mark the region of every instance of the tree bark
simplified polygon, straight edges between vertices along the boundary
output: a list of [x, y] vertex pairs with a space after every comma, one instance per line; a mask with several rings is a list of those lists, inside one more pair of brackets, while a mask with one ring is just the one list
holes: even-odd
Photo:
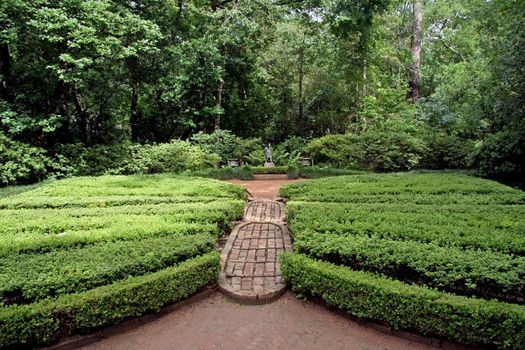
[[130, 119], [131, 139], [135, 142], [138, 138], [138, 126], [139, 128], [138, 121], [139, 117], [138, 116], [138, 96], [137, 85], [138, 85], [136, 80], [132, 78], [131, 84], [130, 111]]
[[77, 118], [78, 128], [81, 140], [88, 145], [89, 141], [88, 120], [89, 114], [85, 108], [79, 91], [77, 87], [73, 85], [72, 90], [73, 100], [77, 114]]
[[423, 19], [423, 0], [413, 0], [413, 14], [412, 37], [411, 52], [412, 60], [410, 84], [411, 90], [411, 99], [414, 104], [418, 102], [421, 94], [421, 49], [422, 41]]
[[[215, 103], [215, 113], [213, 122], [214, 126], [214, 130], [216, 131], [220, 130], [221, 116], [220, 112], [222, 107], [222, 95], [224, 87], [224, 80], [221, 78], [218, 79], [215, 98], [216, 105]], [[214, 13], [224, 4], [217, 0], [211, 0], [211, 8]], [[221, 46], [221, 54], [224, 54], [225, 50], [225, 46]], [[222, 65], [219, 67], [222, 68]]]
[[129, 69], [130, 99], [130, 110], [129, 129], [131, 140], [137, 141], [139, 132], [139, 126], [138, 103], [138, 64], [137, 57], [130, 57], [127, 61], [128, 71]]
[[301, 128], [301, 133], [305, 131], [306, 123], [305, 124], [304, 111], [303, 91], [304, 77], [304, 47], [301, 47], [300, 51], [299, 52], [299, 79], [298, 83], [299, 95], [299, 120]]
[[215, 101], [216, 99], [216, 110], [214, 118], [214, 130], [216, 131], [220, 130], [221, 116], [220, 111], [222, 107], [222, 96], [224, 84], [224, 82], [222, 78], [220, 78], [217, 84], [216, 96]]
[[14, 101], [13, 94], [11, 90], [13, 84], [13, 80], [11, 58], [9, 48], [7, 43], [2, 43], [0, 46], [0, 70], [2, 74], [2, 81], [0, 81], [0, 97], [8, 102], [13, 103]]

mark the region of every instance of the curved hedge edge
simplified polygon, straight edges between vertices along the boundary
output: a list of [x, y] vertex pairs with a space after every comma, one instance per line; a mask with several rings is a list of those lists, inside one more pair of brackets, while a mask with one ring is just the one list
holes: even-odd
[[369, 318], [388, 322], [392, 328], [414, 330], [426, 335], [442, 337], [464, 344], [495, 347], [503, 349], [525, 349], [525, 307], [520, 305], [458, 296], [404, 283], [361, 271], [354, 271], [348, 268], [314, 260], [303, 255], [293, 254], [282, 254], [282, 275], [295, 292], [321, 296], [328, 305], [338, 307], [357, 317]]
[[48, 344], [57, 340], [62, 336], [70, 335], [76, 333], [86, 333], [102, 326], [114, 325], [130, 317], [139, 316], [150, 311], [158, 311], [164, 305], [185, 299], [210, 282], [217, 279], [220, 268], [219, 253], [213, 252], [151, 274], [131, 278], [84, 292], [66, 295], [53, 300], [47, 300], [33, 304], [0, 308], [0, 348], [24, 344]]

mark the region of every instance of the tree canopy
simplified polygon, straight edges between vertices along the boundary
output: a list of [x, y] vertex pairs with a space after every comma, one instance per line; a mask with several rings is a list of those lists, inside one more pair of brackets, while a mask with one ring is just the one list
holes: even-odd
[[[524, 2], [516, 0], [409, 0], [310, 0], [304, 1], [282, 0], [3, 0], [0, 6], [0, 132], [10, 145], [19, 143], [44, 149], [50, 155], [60, 155], [65, 145], [121, 145], [128, 142], [159, 143], [223, 129], [245, 138], [259, 138], [266, 142], [278, 143], [295, 136], [310, 139], [335, 134], [372, 132], [409, 135], [418, 138], [431, 150], [441, 149], [443, 154], [427, 154], [425, 167], [443, 167], [444, 158], [462, 154], [463, 160], [459, 166], [473, 166], [487, 173], [521, 173], [524, 169], [524, 113], [525, 67]], [[417, 79], [417, 99], [414, 99], [414, 79]]]

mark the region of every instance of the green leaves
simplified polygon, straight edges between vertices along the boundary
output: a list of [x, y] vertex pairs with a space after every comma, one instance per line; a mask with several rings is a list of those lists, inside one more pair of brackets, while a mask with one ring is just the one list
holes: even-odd
[[370, 318], [386, 322], [394, 329], [409, 329], [416, 330], [424, 334], [442, 337], [465, 344], [494, 347], [502, 349], [521, 349], [525, 344], [525, 336], [523, 332], [525, 325], [525, 306], [465, 297], [440, 292], [424, 287], [407, 284], [378, 275], [352, 270], [346, 267], [338, 266], [325, 262], [317, 261], [300, 254], [288, 254], [281, 256], [283, 276], [295, 292], [322, 297], [327, 304], [337, 307], [358, 317]]
[[4, 306], [0, 306], [0, 347], [22, 344], [44, 344], [75, 332], [86, 332], [104, 325], [116, 324], [127, 318], [160, 309], [163, 305], [183, 299], [216, 278], [220, 267], [218, 255], [213, 253], [218, 235], [229, 230], [230, 222], [243, 217], [245, 192], [242, 188], [214, 180], [179, 176], [160, 175], [156, 176], [122, 176], [80, 177], [54, 182], [2, 199], [0, 206], [0, 293]]
[[[294, 235], [296, 255], [284, 255], [282, 274], [297, 292], [321, 297], [329, 304], [350, 312], [355, 316], [384, 320], [394, 329], [415, 329], [424, 334], [432, 334], [468, 344], [494, 346], [498, 348], [521, 348], [525, 342], [522, 334], [525, 320], [524, 297], [525, 262], [524, 215], [524, 192], [495, 182], [454, 173], [428, 173], [367, 174], [328, 178], [286, 186], [281, 189], [281, 195], [288, 197], [287, 214], [291, 229]], [[489, 301], [475, 298], [496, 299]]]
[[65, 295], [52, 300], [46, 300], [28, 305], [16, 305], [0, 308], [0, 347], [15, 346], [25, 344], [48, 344], [56, 340], [60, 337], [82, 332], [85, 333], [103, 326], [117, 324], [130, 317], [135, 317], [151, 311], [157, 311], [164, 305], [182, 300], [217, 278], [220, 267], [219, 255], [213, 252], [186, 261], [177, 266], [169, 267], [154, 273], [120, 280], [110, 285], [100, 287], [84, 292]]
[[49, 6], [42, 6], [35, 11], [35, 17], [29, 23], [35, 29], [39, 39], [54, 46], [56, 50], [56, 63], [48, 65], [48, 68], [62, 80], [68, 83], [77, 83], [84, 85], [85, 74], [87, 69], [92, 69], [99, 65], [104, 65], [110, 62], [114, 63], [123, 62], [126, 58], [155, 51], [157, 42], [161, 37], [159, 28], [154, 24], [128, 12], [116, 6], [114, 2], [105, 0], [106, 1], [64, 1], [57, 6], [50, 3]]

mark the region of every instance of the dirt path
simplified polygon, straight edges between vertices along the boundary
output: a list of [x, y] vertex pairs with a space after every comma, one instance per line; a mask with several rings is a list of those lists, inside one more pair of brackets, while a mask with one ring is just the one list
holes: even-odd
[[83, 348], [87, 350], [174, 349], [205, 349], [252, 350], [259, 349], [344, 350], [389, 350], [436, 349], [431, 347], [385, 334], [358, 324], [315, 303], [298, 301], [291, 292], [286, 292], [280, 299], [270, 304], [254, 306], [241, 305], [230, 301], [218, 293], [205, 300], [192, 304], [141, 327], [109, 338]]
[[304, 181], [304, 179], [287, 179], [287, 175], [256, 175], [256, 180], [228, 180], [228, 182], [235, 184], [240, 185], [246, 188], [253, 196], [262, 197], [279, 197], [279, 188], [285, 185], [297, 182]]

